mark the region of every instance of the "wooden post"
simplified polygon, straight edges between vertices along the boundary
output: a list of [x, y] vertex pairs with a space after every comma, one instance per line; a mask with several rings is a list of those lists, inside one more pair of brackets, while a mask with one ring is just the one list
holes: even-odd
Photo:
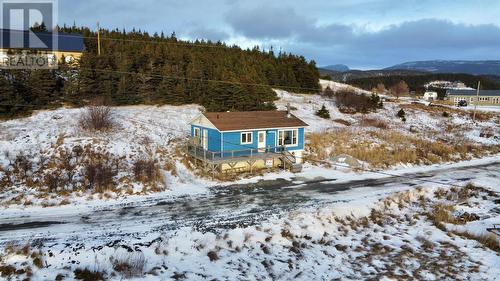
[[478, 81], [478, 85], [477, 90], [476, 99], [474, 103], [474, 110], [473, 117], [473, 121], [475, 124], [476, 112], [477, 108], [477, 104], [479, 101], [480, 84], [480, 81]]
[[251, 159], [248, 161], [247, 162], [250, 166], [250, 172], [252, 175], [253, 171], [253, 165], [254, 165], [256, 161], [255, 161], [252, 159]]
[[98, 44], [98, 54], [100, 57], [101, 53], [101, 49], [100, 34], [100, 26], [98, 21], [97, 23], [97, 28]]

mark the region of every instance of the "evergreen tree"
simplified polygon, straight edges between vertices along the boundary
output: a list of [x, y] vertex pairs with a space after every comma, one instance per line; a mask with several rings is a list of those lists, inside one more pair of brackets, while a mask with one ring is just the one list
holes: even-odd
[[397, 114], [397, 118], [398, 117], [404, 122], [406, 122], [406, 114], [404, 110], [404, 109], [401, 108], [398, 112]]
[[[55, 72], [8, 71], [14, 86], [14, 96], [6, 95], [8, 101], [18, 98], [24, 102], [37, 108], [42, 108], [63, 103], [79, 106], [86, 104], [98, 98], [106, 100], [110, 105], [141, 104], [176, 104], [199, 103], [209, 110], [225, 111], [230, 110], [275, 110], [274, 101], [278, 98], [272, 88], [278, 88], [306, 93], [320, 93], [319, 74], [314, 61], [308, 62], [304, 57], [281, 52], [275, 56], [274, 51], [264, 52], [257, 47], [245, 50], [219, 42], [214, 43], [202, 41], [188, 42], [178, 39], [174, 32], [170, 37], [163, 34], [150, 35], [139, 30], [101, 30], [101, 36], [111, 40], [103, 40], [101, 56], [97, 54], [96, 33], [88, 28], [74, 25], [59, 27], [60, 32], [81, 34], [84, 38], [85, 51], [77, 65], [63, 65]], [[37, 90], [45, 94], [34, 94]]]
[[0, 118], [12, 116], [16, 114], [23, 109], [20, 105], [22, 104], [22, 100], [16, 95], [14, 90], [11, 84], [1, 72], [0, 74]]
[[325, 106], [324, 104], [323, 104], [321, 109], [316, 112], [316, 115], [324, 119], [330, 119], [330, 115], [329, 111]]
[[60, 101], [60, 97], [56, 91], [56, 80], [53, 74], [53, 70], [40, 69], [42, 70], [32, 70], [29, 75], [26, 85], [29, 96], [26, 100], [32, 103], [38, 108], [44, 108], [50, 105], [58, 105], [58, 101]]

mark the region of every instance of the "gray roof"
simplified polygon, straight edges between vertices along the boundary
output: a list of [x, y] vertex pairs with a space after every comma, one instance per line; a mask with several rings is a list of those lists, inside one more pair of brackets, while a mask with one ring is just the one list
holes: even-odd
[[[477, 94], [477, 90], [448, 90], [447, 93], [448, 96], [452, 95], [457, 96], [476, 96]], [[480, 96], [500, 96], [500, 90], [480, 90], [479, 95]]]
[[[69, 52], [83, 52], [85, 48], [83, 37], [78, 34], [43, 32], [36, 33], [20, 30], [0, 29], [0, 49], [28, 49], [45, 50]], [[16, 35], [23, 36], [22, 45], [11, 44], [11, 35]]]

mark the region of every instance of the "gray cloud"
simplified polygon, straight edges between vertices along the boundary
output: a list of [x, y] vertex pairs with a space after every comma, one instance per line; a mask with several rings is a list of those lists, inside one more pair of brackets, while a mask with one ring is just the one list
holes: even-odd
[[272, 45], [283, 50], [303, 55], [309, 59], [315, 59], [320, 65], [343, 63], [353, 67], [381, 67], [410, 60], [441, 59], [500, 59], [500, 20], [498, 13], [500, 2], [496, 0], [469, 1], [465, 0], [407, 0], [403, 1], [383, 0], [316, 0], [307, 2], [302, 0], [288, 0], [279, 4], [265, 0], [213, 0], [209, 1], [195, 0], [110, 0], [106, 1], [94, 0], [79, 1], [59, 0], [59, 23], [85, 25], [94, 29], [98, 20], [103, 27], [147, 30], [151, 33], [163, 31], [168, 34], [174, 31], [183, 38], [193, 39], [200, 38], [225, 41], [246, 47], [256, 44], [267, 48]]
[[456, 24], [446, 20], [430, 19], [424, 19], [416, 21], [408, 22], [397, 25], [392, 25], [378, 32], [372, 33], [366, 33], [359, 36], [359, 42], [367, 44], [377, 47], [408, 48], [420, 48], [424, 49], [437, 48], [454, 48], [458, 49], [484, 47], [497, 47], [500, 43], [500, 27], [490, 24], [476, 25]]
[[470, 25], [454, 23], [448, 20], [432, 19], [424, 19], [386, 26], [378, 31], [369, 31], [363, 28], [339, 23], [324, 25], [318, 25], [313, 21], [299, 14], [293, 9], [262, 6], [254, 9], [232, 11], [228, 16], [228, 22], [236, 33], [240, 34], [252, 39], [295, 39], [304, 43], [313, 44], [339, 45], [360, 44], [367, 44], [374, 47], [415, 48], [457, 47], [458, 48], [480, 46], [494, 46], [500, 44], [500, 28], [492, 24]]
[[228, 22], [236, 34], [242, 35], [255, 40], [281, 40], [285, 48], [301, 52], [309, 57], [315, 58], [322, 62], [333, 63], [344, 63], [358, 65], [388, 65], [406, 60], [437, 59], [441, 58], [446, 59], [491, 59], [498, 58], [498, 46], [500, 46], [500, 27], [492, 24], [472, 24], [455, 23], [448, 20], [436, 19], [422, 19], [389, 25], [375, 31], [371, 30], [359, 25], [336, 23], [320, 25], [305, 16], [300, 15], [292, 9], [285, 9], [263, 6], [258, 8], [240, 10], [231, 14], [228, 18]]
[[201, 40], [202, 39], [214, 41], [223, 41], [229, 38], [231, 36], [226, 32], [216, 28], [198, 27], [200, 28], [195, 28], [189, 31], [187, 34], [188, 37], [193, 40], [199, 39]]
[[280, 8], [267, 5], [249, 9], [236, 8], [229, 11], [226, 17], [228, 22], [234, 30], [249, 38], [256, 39], [276, 39], [287, 38], [294, 35], [294, 33], [302, 28], [302, 26], [308, 26], [311, 24], [308, 20], [296, 13], [294, 9], [290, 8]]

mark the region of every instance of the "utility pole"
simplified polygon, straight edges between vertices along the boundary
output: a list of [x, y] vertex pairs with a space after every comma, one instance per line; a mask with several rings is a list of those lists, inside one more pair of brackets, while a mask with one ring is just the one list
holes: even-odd
[[97, 23], [97, 31], [98, 43], [97, 41], [98, 45], [98, 54], [100, 57], [101, 53], [101, 49], [100, 34], [100, 26], [98, 21]]
[[477, 91], [476, 98], [474, 102], [474, 106], [473, 121], [475, 124], [476, 112], [477, 108], [477, 104], [479, 101], [480, 84], [480, 81], [478, 81]]

